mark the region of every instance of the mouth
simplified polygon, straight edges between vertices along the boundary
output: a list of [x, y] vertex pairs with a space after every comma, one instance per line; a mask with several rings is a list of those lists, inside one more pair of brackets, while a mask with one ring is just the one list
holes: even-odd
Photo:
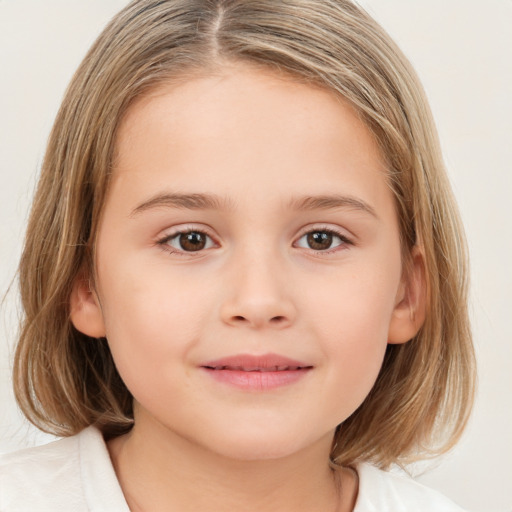
[[308, 367], [296, 366], [278, 366], [266, 367], [238, 366], [224, 365], [222, 366], [214, 366], [216, 367], [209, 366], [205, 366], [205, 368], [213, 370], [243, 371], [246, 372], [270, 372], [293, 371], [303, 369]]
[[207, 362], [199, 367], [217, 381], [245, 390], [253, 390], [258, 391], [269, 390], [292, 384], [302, 379], [314, 366], [274, 354], [267, 354], [262, 356], [238, 355]]

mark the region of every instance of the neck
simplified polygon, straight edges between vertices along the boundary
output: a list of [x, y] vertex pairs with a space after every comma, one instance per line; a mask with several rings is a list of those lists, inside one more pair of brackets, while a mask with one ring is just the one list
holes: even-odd
[[356, 488], [353, 475], [345, 470], [333, 471], [328, 463], [331, 435], [293, 455], [269, 460], [242, 460], [225, 457], [174, 434], [161, 425], [153, 425], [149, 436], [146, 424], [136, 423], [131, 432], [109, 442], [108, 446], [116, 473], [128, 503], [132, 512], [179, 510], [184, 512], [213, 509], [217, 512], [237, 510], [265, 512], [282, 512], [292, 510], [296, 512], [308, 512], [322, 510], [328, 512], [352, 511]]

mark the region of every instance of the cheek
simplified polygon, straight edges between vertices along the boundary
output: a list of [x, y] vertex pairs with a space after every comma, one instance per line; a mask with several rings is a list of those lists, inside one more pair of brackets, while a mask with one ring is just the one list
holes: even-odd
[[349, 344], [354, 343], [362, 350], [365, 345], [386, 343], [389, 325], [393, 311], [399, 280], [399, 272], [392, 269], [387, 273], [370, 272], [368, 268], [349, 272], [345, 272], [324, 281], [324, 287], [313, 289], [309, 287], [302, 307], [310, 318], [322, 329], [324, 338], [329, 339], [336, 338], [344, 340]]
[[156, 333], [167, 338], [171, 333], [178, 333], [182, 330], [193, 330], [196, 323], [190, 320], [195, 319], [199, 321], [203, 303], [208, 292], [208, 287], [201, 287], [201, 280], [185, 272], [170, 272], [164, 261], [156, 263], [139, 258], [132, 258], [126, 261], [121, 261], [115, 266], [105, 267], [100, 279], [104, 293], [106, 322], [112, 331], [132, 327], [139, 331]]
[[187, 354], [199, 342], [205, 321], [205, 314], [209, 309], [207, 305], [212, 299], [205, 294], [198, 294], [193, 284], [180, 282], [175, 275], [173, 279], [156, 266], [138, 266], [145, 271], [131, 272], [123, 265], [103, 273], [104, 306], [103, 310], [108, 340], [114, 359], [123, 379], [129, 387], [135, 379], [151, 382], [161, 373], [169, 377], [175, 373], [173, 366], [178, 358], [183, 359]]
[[388, 331], [392, 313], [392, 306], [395, 296], [395, 281], [389, 279], [385, 275], [380, 281], [376, 274], [370, 275], [361, 279], [358, 275], [344, 276], [342, 285], [332, 286], [315, 296], [309, 295], [307, 307], [312, 313], [311, 319], [314, 323], [315, 337], [322, 341], [323, 355], [329, 366], [329, 373], [326, 382], [326, 392], [332, 392], [333, 403], [338, 402], [343, 409], [341, 415], [345, 417], [360, 405], [372, 388], [380, 370], [387, 345]]

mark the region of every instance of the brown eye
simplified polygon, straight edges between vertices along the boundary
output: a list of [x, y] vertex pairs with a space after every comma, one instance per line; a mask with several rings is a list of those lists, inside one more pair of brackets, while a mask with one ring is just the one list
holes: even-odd
[[297, 246], [311, 249], [317, 251], [325, 251], [350, 242], [343, 236], [332, 231], [326, 230], [319, 230], [315, 231], [311, 231], [303, 235], [297, 242]]
[[204, 234], [197, 232], [188, 232], [190, 233], [181, 234], [179, 238], [179, 243], [182, 249], [189, 251], [195, 251], [203, 249], [206, 245], [206, 237]]
[[325, 250], [330, 248], [332, 244], [333, 236], [331, 233], [325, 232], [315, 232], [307, 234], [307, 241], [310, 248], [317, 250]]
[[200, 231], [192, 231], [181, 232], [168, 238], [164, 243], [177, 251], [175, 252], [195, 252], [212, 247], [213, 243], [211, 239], [207, 234]]

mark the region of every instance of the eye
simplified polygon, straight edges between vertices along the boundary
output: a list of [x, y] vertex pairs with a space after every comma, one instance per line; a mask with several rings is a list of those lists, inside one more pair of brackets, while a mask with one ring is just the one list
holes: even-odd
[[172, 253], [189, 252], [196, 252], [213, 247], [214, 243], [210, 236], [206, 233], [200, 230], [187, 230], [178, 232], [166, 237], [158, 243], [166, 248], [171, 250]]
[[310, 231], [300, 237], [296, 244], [298, 247], [307, 248], [317, 251], [324, 251], [331, 252], [328, 250], [347, 244], [351, 244], [351, 242], [343, 235], [332, 230], [322, 229]]

